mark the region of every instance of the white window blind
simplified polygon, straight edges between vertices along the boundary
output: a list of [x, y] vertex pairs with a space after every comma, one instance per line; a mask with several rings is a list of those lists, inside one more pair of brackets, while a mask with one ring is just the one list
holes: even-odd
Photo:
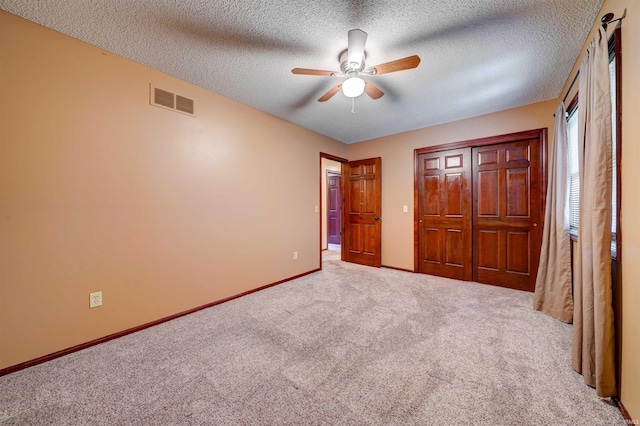
[[611, 226], [612, 234], [612, 242], [611, 247], [612, 255], [615, 259], [617, 248], [616, 240], [617, 218], [617, 137], [616, 139], [617, 131], [616, 125], [617, 121], [616, 96], [616, 65], [615, 56], [611, 55], [609, 66], [611, 102], [612, 108], [612, 192], [612, 222]]
[[572, 234], [577, 235], [579, 220], [579, 191], [580, 185], [579, 178], [578, 145], [578, 110], [576, 107], [569, 116], [567, 121], [568, 141], [569, 181], [569, 199], [570, 221], [570, 229]]

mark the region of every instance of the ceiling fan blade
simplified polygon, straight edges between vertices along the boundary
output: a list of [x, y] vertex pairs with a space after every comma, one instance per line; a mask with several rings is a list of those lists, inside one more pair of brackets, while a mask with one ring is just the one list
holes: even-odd
[[342, 84], [338, 84], [332, 88], [321, 97], [318, 100], [318, 102], [324, 102], [328, 100], [336, 94], [341, 88]]
[[294, 74], [310, 75], [321, 76], [332, 76], [336, 73], [332, 71], [317, 70], [313, 69], [295, 68], [290, 71]]
[[367, 33], [363, 31], [358, 29], [348, 31], [348, 60], [349, 64], [353, 63], [362, 64], [367, 37]]
[[377, 75], [389, 73], [404, 70], [416, 68], [420, 64], [420, 59], [418, 55], [414, 55], [407, 57], [389, 62], [369, 68], [366, 72], [369, 72], [375, 69], [375, 73], [372, 75]]
[[364, 92], [373, 99], [378, 99], [384, 95], [384, 92], [382, 91], [371, 83], [367, 81], [365, 81], [365, 87]]

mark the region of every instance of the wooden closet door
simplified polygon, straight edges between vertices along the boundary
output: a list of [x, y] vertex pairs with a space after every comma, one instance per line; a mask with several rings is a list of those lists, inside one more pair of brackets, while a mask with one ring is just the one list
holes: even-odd
[[539, 137], [515, 142], [497, 144], [473, 148], [473, 281], [530, 291], [534, 289], [540, 253], [542, 229], [541, 214], [542, 192], [541, 184], [540, 145]]
[[464, 280], [472, 280], [472, 240], [471, 221], [472, 216], [471, 199], [471, 148], [464, 148], [417, 155], [418, 189], [418, 249], [417, 270], [423, 273]]

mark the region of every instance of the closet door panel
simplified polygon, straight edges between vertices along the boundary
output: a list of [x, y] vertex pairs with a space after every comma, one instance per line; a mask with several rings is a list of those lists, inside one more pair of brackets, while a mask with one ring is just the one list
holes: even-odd
[[423, 273], [471, 281], [471, 219], [472, 215], [471, 202], [471, 149], [465, 148], [418, 155], [417, 160], [418, 197], [417, 244], [417, 270]]
[[539, 258], [541, 239], [541, 212], [542, 192], [540, 162], [540, 139], [535, 138], [478, 147], [472, 150], [473, 184], [473, 280], [480, 282], [523, 290], [533, 291]]

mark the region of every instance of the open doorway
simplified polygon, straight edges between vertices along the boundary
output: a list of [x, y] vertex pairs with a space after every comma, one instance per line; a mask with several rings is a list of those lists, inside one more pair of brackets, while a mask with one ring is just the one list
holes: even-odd
[[326, 203], [325, 207], [326, 213], [326, 229], [327, 249], [333, 251], [340, 251], [342, 238], [341, 225], [342, 221], [341, 214], [342, 199], [341, 182], [341, 176], [340, 172], [328, 168], [326, 176]]
[[320, 227], [321, 259], [323, 252], [328, 251], [339, 254], [341, 250], [342, 236], [342, 219], [341, 215], [342, 199], [342, 193], [341, 172], [342, 164], [348, 160], [328, 154], [320, 153], [320, 179], [321, 183], [320, 194]]

